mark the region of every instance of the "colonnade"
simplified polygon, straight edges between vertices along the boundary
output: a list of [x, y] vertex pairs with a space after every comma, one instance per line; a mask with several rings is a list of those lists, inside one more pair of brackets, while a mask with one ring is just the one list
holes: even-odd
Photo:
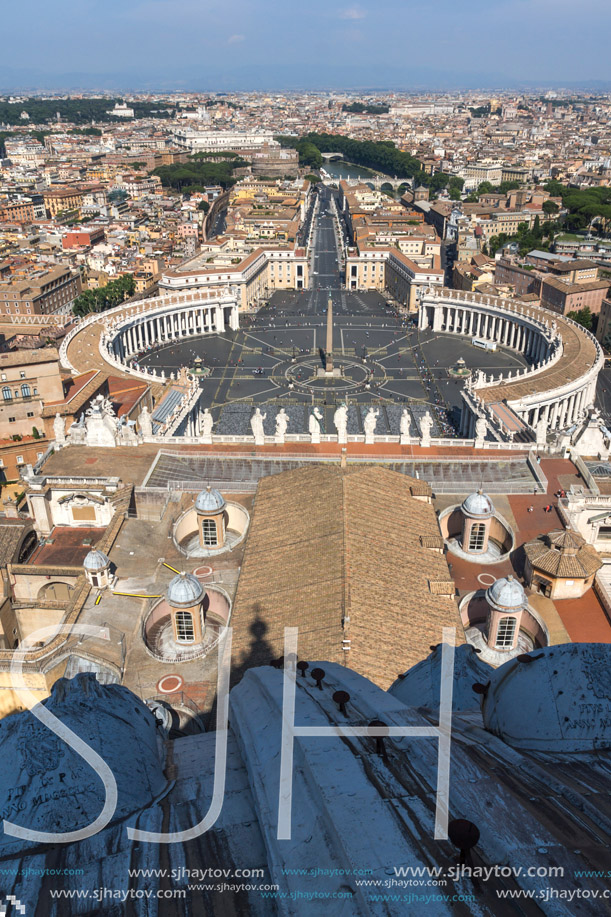
[[238, 304], [226, 304], [219, 301], [194, 305], [131, 314], [126, 320], [118, 325], [110, 342], [110, 349], [113, 355], [121, 360], [129, 359], [153, 345], [176, 341], [189, 337], [215, 333], [224, 333], [228, 327], [232, 330], [237, 330], [239, 326]]
[[497, 343], [498, 345], [519, 351], [535, 363], [543, 362], [551, 351], [551, 342], [542, 329], [516, 314], [506, 315], [498, 314], [483, 307], [478, 310], [471, 305], [463, 307], [453, 304], [437, 304], [432, 307], [419, 309], [419, 328], [423, 330], [431, 326], [433, 331], [459, 334]]
[[[453, 290], [437, 291], [430, 289], [421, 296], [418, 325], [421, 330], [430, 329], [436, 332], [459, 334], [515, 350], [527, 358], [531, 366], [503, 378], [486, 380], [481, 374], [479, 379], [468, 383], [463, 393], [464, 406], [460, 432], [465, 438], [473, 438], [478, 417], [485, 417], [503, 436], [511, 429], [511, 415], [517, 420], [516, 429], [528, 427], [534, 430], [544, 420], [547, 431], [561, 431], [582, 420], [594, 403], [598, 373], [603, 365], [602, 352], [598, 343], [589, 332], [562, 316], [534, 309], [525, 304], [482, 295]], [[564, 338], [570, 339], [573, 352], [577, 338], [579, 353], [564, 354]], [[566, 364], [566, 374], [550, 371], [563, 366], [563, 359]], [[485, 393], [481, 390], [497, 388], [499, 393], [496, 400], [492, 391]], [[532, 376], [532, 384], [525, 393], [525, 384]], [[549, 377], [549, 388], [544, 384]]]

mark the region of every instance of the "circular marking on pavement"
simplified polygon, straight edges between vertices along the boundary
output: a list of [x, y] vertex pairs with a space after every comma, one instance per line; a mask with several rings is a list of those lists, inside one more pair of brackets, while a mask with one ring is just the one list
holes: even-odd
[[477, 578], [478, 582], [484, 587], [489, 587], [496, 581], [496, 577], [489, 573], [480, 573]]
[[169, 694], [177, 692], [182, 688], [184, 683], [181, 676], [174, 674], [170, 674], [163, 677], [157, 684], [157, 690], [163, 694]]
[[213, 571], [213, 568], [209, 566], [201, 566], [194, 571], [194, 575], [199, 578], [204, 578], [211, 575]]

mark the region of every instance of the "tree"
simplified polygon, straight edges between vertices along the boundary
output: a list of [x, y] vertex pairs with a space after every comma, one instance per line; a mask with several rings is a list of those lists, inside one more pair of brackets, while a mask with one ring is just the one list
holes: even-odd
[[132, 273], [127, 273], [111, 281], [103, 287], [93, 290], [85, 290], [74, 299], [73, 306], [73, 314], [77, 316], [84, 316], [88, 314], [103, 312], [120, 304], [135, 293], [135, 281]]
[[551, 200], [547, 200], [543, 202], [542, 208], [544, 213], [549, 216], [558, 212], [559, 208], [557, 204]]
[[569, 312], [567, 316], [588, 330], [592, 330], [593, 318], [590, 308], [586, 306], [579, 310]]
[[210, 208], [210, 204], [206, 201], [203, 200], [199, 202], [198, 206], [198, 210], [203, 212], [206, 213], [208, 212]]

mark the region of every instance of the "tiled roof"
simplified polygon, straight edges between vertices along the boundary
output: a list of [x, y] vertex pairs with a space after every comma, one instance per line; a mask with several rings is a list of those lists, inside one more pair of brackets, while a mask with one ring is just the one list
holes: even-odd
[[[283, 654], [284, 626], [299, 627], [299, 657], [306, 660], [325, 659], [346, 664], [386, 689], [404, 669], [427, 656], [432, 645], [440, 642], [444, 625], [460, 628], [453, 586], [444, 554], [439, 552], [439, 529], [433, 505], [413, 497], [412, 488], [421, 488], [421, 482], [379, 467], [351, 468], [313, 466], [263, 478], [259, 483], [232, 616], [234, 631], [234, 678], [241, 669], [270, 662]], [[430, 547], [424, 546], [422, 539], [434, 542]]]
[[32, 525], [30, 521], [16, 520], [2, 520], [0, 523], [0, 565], [3, 567], [17, 559], [17, 553], [24, 536], [27, 532], [32, 530]]
[[593, 547], [585, 543], [585, 539], [578, 533], [570, 531], [559, 530], [540, 536], [536, 539], [523, 545], [525, 552], [532, 566], [546, 573], [559, 578], [587, 578], [595, 573], [604, 564]]

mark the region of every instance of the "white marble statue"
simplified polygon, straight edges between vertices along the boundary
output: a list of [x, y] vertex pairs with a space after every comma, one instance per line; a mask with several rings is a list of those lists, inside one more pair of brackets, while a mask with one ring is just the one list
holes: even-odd
[[547, 422], [545, 417], [541, 417], [538, 421], [536, 425], [536, 445], [538, 449], [545, 448], [547, 441]]
[[263, 445], [265, 440], [264, 425], [264, 421], [266, 418], [267, 414], [262, 414], [259, 407], [257, 407], [250, 420], [251, 427], [255, 441], [255, 445]]
[[400, 444], [409, 444], [410, 440], [411, 418], [410, 411], [406, 408], [404, 408], [400, 420]]
[[311, 436], [311, 443], [320, 443], [321, 427], [322, 415], [318, 407], [315, 407], [309, 417], [309, 432]]
[[334, 411], [334, 424], [337, 430], [338, 438], [338, 443], [344, 444], [347, 443], [347, 433], [348, 413], [348, 409], [346, 405], [342, 404]]
[[203, 442], [209, 444], [212, 442], [213, 417], [207, 407], [204, 411], [200, 411], [199, 416], [200, 435]]
[[375, 441], [375, 431], [377, 423], [377, 419], [380, 413], [379, 409], [375, 409], [371, 406], [363, 422], [363, 425], [365, 433], [365, 444], [373, 444]]
[[118, 422], [110, 400], [99, 394], [92, 401], [90, 406], [85, 413], [86, 444], [90, 446], [113, 447], [117, 445]]
[[56, 445], [60, 446], [66, 442], [65, 425], [65, 421], [57, 411], [54, 421], [53, 428]]
[[275, 420], [275, 436], [277, 444], [283, 444], [285, 440], [285, 436], [288, 425], [289, 418], [283, 407], [276, 415]]
[[483, 417], [478, 417], [478, 418], [475, 424], [475, 448], [482, 448], [486, 437], [487, 431], [487, 420]]
[[144, 436], [151, 436], [153, 431], [152, 418], [148, 406], [145, 405], [140, 414], [139, 419], [140, 433]]
[[123, 420], [118, 427], [117, 438], [118, 445], [125, 445], [134, 446], [138, 445], [138, 441], [135, 428], [136, 421], [132, 420]]
[[420, 420], [420, 432], [421, 430], [420, 446], [427, 448], [431, 446], [431, 431], [433, 424], [433, 420], [428, 409], [424, 415]]

